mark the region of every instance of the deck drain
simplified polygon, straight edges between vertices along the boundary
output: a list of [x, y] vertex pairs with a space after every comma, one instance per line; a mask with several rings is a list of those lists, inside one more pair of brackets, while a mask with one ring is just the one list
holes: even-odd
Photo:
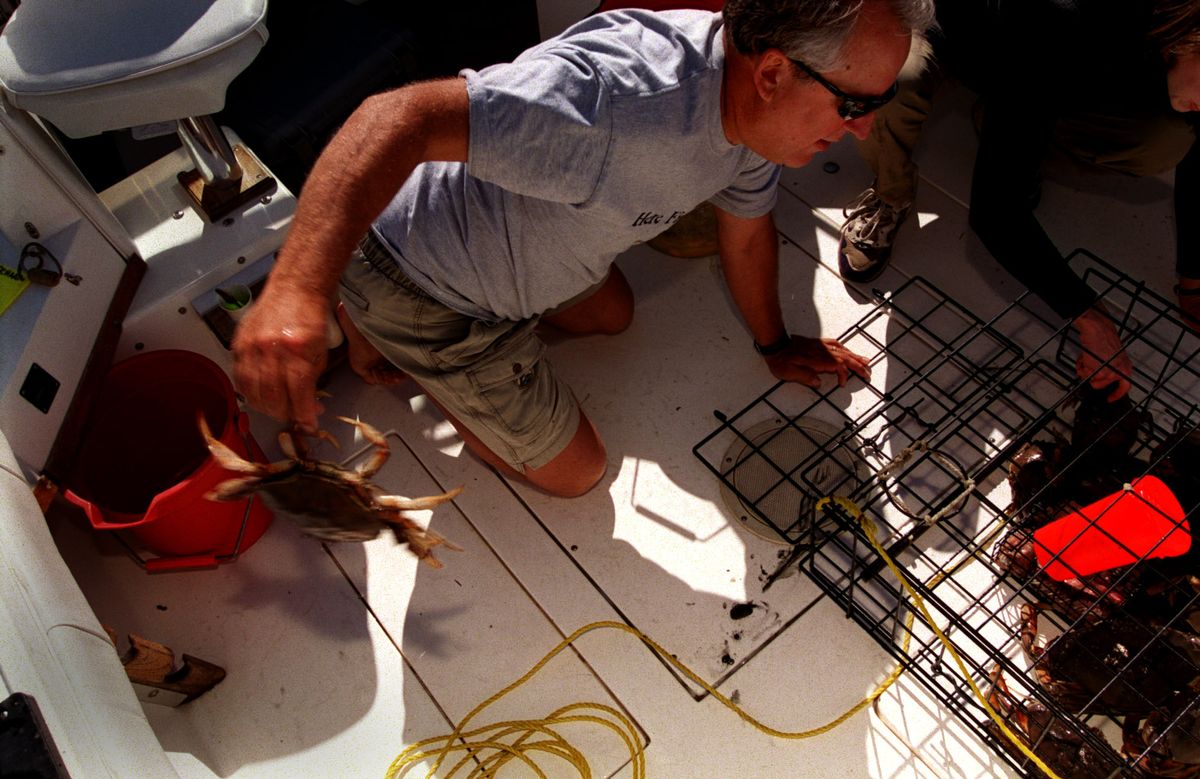
[[844, 440], [844, 431], [826, 422], [814, 419], [797, 419], [787, 423], [779, 417], [750, 426], [727, 450], [722, 460], [721, 494], [726, 506], [741, 525], [753, 534], [775, 543], [791, 545], [803, 539], [811, 529], [815, 518], [815, 503], [820, 498], [831, 494], [851, 495], [866, 478], [866, 464], [852, 452], [852, 444]]

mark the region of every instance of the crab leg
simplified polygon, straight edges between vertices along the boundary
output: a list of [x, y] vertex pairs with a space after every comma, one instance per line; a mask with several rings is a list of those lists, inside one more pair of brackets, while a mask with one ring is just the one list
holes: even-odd
[[260, 464], [245, 460], [226, 445], [213, 437], [202, 412], [198, 417], [198, 427], [209, 451], [220, 466], [233, 472], [260, 475], [265, 472], [265, 468]]
[[462, 492], [463, 487], [459, 486], [448, 492], [438, 495], [413, 498], [398, 496], [380, 495], [376, 499], [379, 504], [390, 509], [405, 510], [419, 510], [432, 508], [455, 498]]
[[399, 542], [407, 545], [418, 559], [435, 568], [442, 568], [443, 564], [433, 556], [432, 549], [438, 546], [443, 546], [450, 550], [457, 551], [464, 550], [436, 533], [422, 528], [410, 519], [400, 514], [391, 515], [383, 514], [380, 518], [389, 523]]
[[250, 476], [245, 478], [229, 480], [217, 485], [204, 496], [207, 500], [220, 501], [227, 501], [236, 500], [247, 496], [255, 492], [262, 483], [261, 476]]
[[369, 478], [379, 471], [389, 458], [390, 451], [385, 438], [376, 428], [360, 420], [339, 416], [339, 420], [356, 427], [366, 440], [376, 447], [374, 454], [369, 460], [357, 466], [356, 472], [364, 478]]
[[1009, 691], [1003, 676], [1002, 668], [999, 664], [995, 664], [989, 676], [990, 688], [986, 700], [1001, 717], [1008, 720], [1015, 707], [1015, 700]]

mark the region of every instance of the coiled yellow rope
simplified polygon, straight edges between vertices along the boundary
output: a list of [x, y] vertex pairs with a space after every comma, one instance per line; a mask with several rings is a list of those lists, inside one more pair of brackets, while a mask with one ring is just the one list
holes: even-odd
[[[452, 752], [465, 753], [446, 776], [454, 776], [471, 760], [479, 761], [467, 777], [493, 777], [499, 769], [515, 759], [522, 761], [540, 778], [545, 775], [524, 752], [537, 750], [560, 757], [578, 770], [581, 777], [592, 776], [586, 760], [553, 729], [560, 725], [578, 722], [599, 724], [619, 734], [629, 751], [634, 779], [645, 778], [644, 747], [632, 722], [616, 709], [597, 703], [580, 703], [557, 710], [544, 719], [504, 722], [469, 731], [464, 727], [482, 711], [529, 680], [556, 656], [586, 633], [600, 629], [618, 630], [633, 635], [669, 664], [759, 731], [780, 739], [803, 739], [822, 734], [836, 727], [873, 702], [899, 677], [903, 667], [898, 666], [868, 697], [829, 723], [810, 730], [795, 732], [778, 730], [760, 722], [702, 679], [689, 668], [650, 638], [631, 626], [616, 621], [598, 621], [583, 626], [565, 638], [525, 674], [477, 706], [462, 719], [451, 734], [419, 741], [403, 751], [388, 769], [387, 779], [403, 776], [416, 764], [429, 758], [437, 758], [427, 774], [432, 777]], [[611, 720], [596, 715], [564, 716], [573, 709], [595, 709], [609, 716]], [[515, 735], [519, 737], [512, 744], [501, 740]], [[535, 734], [546, 736], [545, 740], [531, 741]]]
[[[866, 698], [829, 723], [809, 730], [788, 732], [765, 725], [699, 677], [696, 673], [639, 630], [618, 621], [599, 621], [585, 625], [569, 635], [541, 659], [529, 671], [475, 707], [459, 721], [452, 733], [419, 741], [406, 748], [390, 765], [385, 779], [402, 777], [424, 760], [435, 759], [426, 776], [432, 778], [453, 753], [462, 755], [445, 776], [453, 777], [472, 763], [467, 779], [490, 779], [514, 760], [523, 764], [535, 776], [545, 779], [545, 774], [532, 759], [531, 752], [555, 756], [574, 767], [582, 779], [591, 779], [591, 770], [583, 754], [568, 743], [555, 728], [576, 723], [591, 723], [611, 730], [624, 742], [630, 757], [632, 779], [646, 779], [644, 747], [631, 720], [614, 708], [599, 703], [577, 703], [556, 710], [543, 719], [507, 721], [467, 731], [466, 727], [478, 714], [532, 678], [555, 657], [586, 633], [601, 629], [617, 630], [633, 635], [666, 662], [760, 732], [776, 738], [798, 740], [817, 736], [836, 728], [880, 697], [901, 675], [904, 666], [898, 665]], [[1003, 733], [1051, 779], [1060, 779], [1007, 726], [1001, 717], [993, 710], [949, 640], [938, 627], [919, 596], [875, 538], [875, 526], [851, 500], [838, 496], [822, 498], [815, 504], [818, 512], [832, 502], [861, 523], [871, 544], [900, 581], [927, 623], [948, 651], [977, 698]], [[912, 631], [907, 630], [902, 649], [906, 654]], [[571, 712], [592, 710], [600, 714], [575, 714]], [[907, 624], [911, 628], [913, 618], [911, 612]]]

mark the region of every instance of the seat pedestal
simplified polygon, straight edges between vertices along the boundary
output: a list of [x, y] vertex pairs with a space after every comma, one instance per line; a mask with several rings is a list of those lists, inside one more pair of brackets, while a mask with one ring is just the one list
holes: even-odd
[[241, 172], [236, 179], [207, 182], [199, 167], [179, 173], [177, 178], [196, 207], [210, 223], [217, 222], [249, 203], [272, 194], [278, 185], [255, 155], [239, 143], [232, 150]]

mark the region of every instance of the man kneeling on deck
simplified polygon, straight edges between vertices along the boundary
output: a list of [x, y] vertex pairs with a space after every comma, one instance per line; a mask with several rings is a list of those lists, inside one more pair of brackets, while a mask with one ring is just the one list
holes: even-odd
[[778, 297], [777, 238], [771, 215], [781, 165], [800, 166], [849, 132], [864, 138], [876, 110], [890, 99], [914, 32], [932, 23], [931, 0], [730, 0], [721, 13], [617, 11], [595, 15], [507, 63], [381, 94], [365, 100], [323, 152], [304, 188], [290, 233], [260, 299], [242, 323], [234, 341], [235, 382], [250, 403], [270, 415], [313, 429], [319, 409], [314, 385], [326, 362], [326, 317], [340, 282], [339, 315], [353, 348], [350, 362], [369, 381], [407, 374], [418, 382], [481, 459], [554, 495], [579, 496], [600, 481], [607, 463], [603, 444], [569, 388], [554, 375], [534, 328], [542, 322], [573, 334], [621, 332], [632, 320], [633, 292], [613, 261], [620, 252], [665, 230], [673, 218], [708, 200], [718, 208], [722, 267], [731, 295], [773, 375], [817, 387], [822, 373], [866, 375], [866, 361], [834, 340], [788, 335]]

